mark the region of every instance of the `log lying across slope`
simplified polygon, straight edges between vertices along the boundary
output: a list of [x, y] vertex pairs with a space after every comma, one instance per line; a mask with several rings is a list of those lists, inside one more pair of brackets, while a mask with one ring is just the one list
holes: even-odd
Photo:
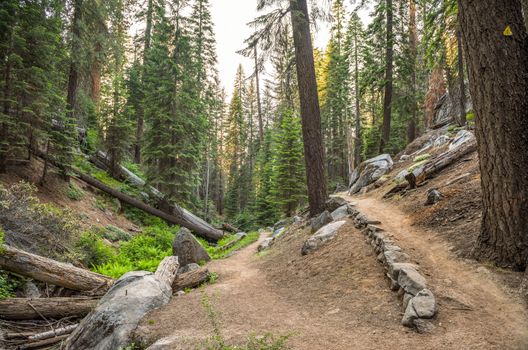
[[180, 291], [189, 288], [194, 288], [199, 286], [208, 280], [210, 275], [209, 270], [205, 267], [201, 267], [201, 268], [178, 275], [174, 280], [173, 285], [172, 283], [172, 288], [174, 292]]
[[32, 320], [41, 319], [42, 317], [58, 319], [71, 316], [81, 317], [87, 315], [91, 310], [95, 308], [98, 302], [99, 298], [81, 297], [61, 297], [57, 298], [37, 298], [33, 299], [25, 298], [10, 298], [0, 300], [0, 318], [8, 320]]
[[[148, 186], [145, 181], [140, 178], [125, 167], [120, 165], [113, 171], [117, 173], [117, 178], [121, 181], [127, 181], [138, 187], [144, 188], [147, 193], [158, 202], [156, 206], [161, 209], [166, 214], [180, 219], [176, 224], [186, 227], [193, 231], [198, 235], [210, 240], [216, 241], [222, 237], [223, 233], [205, 221], [188, 211], [175, 204], [167, 203], [164, 199], [163, 194], [151, 186]], [[90, 161], [101, 169], [110, 172], [111, 160], [107, 154], [101, 151], [98, 151], [90, 157]]]
[[89, 292], [95, 295], [101, 295], [105, 293], [114, 282], [112, 278], [64, 263], [30, 253], [11, 247], [4, 245], [0, 245], [0, 268], [12, 272], [44, 282], [74, 290]]
[[453, 163], [464, 156], [476, 150], [477, 145], [475, 139], [472, 139], [451, 150], [445, 152], [432, 159], [424, 165], [416, 169], [412, 172], [405, 176], [410, 188], [414, 188], [418, 185]]
[[143, 203], [143, 202], [123, 193], [104, 184], [88, 175], [81, 173], [77, 173], [77, 177], [81, 180], [102, 191], [116, 198], [125, 203], [164, 220], [172, 224], [180, 225], [193, 231], [197, 235], [209, 240], [217, 241], [223, 237], [223, 232], [209, 225], [200, 219], [191, 217], [188, 212], [180, 208], [180, 212], [172, 215]]

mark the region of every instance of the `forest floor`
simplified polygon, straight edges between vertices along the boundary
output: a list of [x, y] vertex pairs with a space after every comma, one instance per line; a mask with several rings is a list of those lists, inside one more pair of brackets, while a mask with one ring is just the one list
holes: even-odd
[[226, 259], [211, 262], [207, 267], [219, 275], [218, 281], [173, 299], [168, 305], [147, 315], [136, 335], [148, 344], [168, 336], [166, 345], [158, 349], [205, 349], [204, 343], [213, 336], [212, 326], [201, 301], [207, 295], [217, 312], [222, 334], [228, 344], [241, 344], [251, 334], [261, 335], [270, 332], [276, 335], [293, 334], [286, 344], [293, 349], [415, 349], [528, 349], [528, 314], [522, 301], [504, 285], [492, 270], [470, 261], [458, 258], [451, 252], [445, 238], [426, 229], [414, 226], [410, 215], [403, 212], [393, 204], [376, 198], [370, 196], [349, 198], [359, 209], [371, 218], [382, 221], [382, 225], [420, 267], [437, 299], [439, 311], [434, 323], [435, 327], [429, 334], [419, 334], [400, 325], [402, 311], [396, 293], [390, 291], [381, 265], [361, 232], [348, 222], [334, 239], [317, 251], [307, 256], [300, 256], [301, 245], [310, 235], [309, 228], [294, 230], [282, 236], [271, 249], [263, 254], [255, 254], [258, 242]]

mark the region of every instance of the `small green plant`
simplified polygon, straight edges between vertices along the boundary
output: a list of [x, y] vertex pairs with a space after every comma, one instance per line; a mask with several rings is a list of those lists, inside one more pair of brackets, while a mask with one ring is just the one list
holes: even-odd
[[416, 162], [421, 162], [425, 160], [429, 160], [427, 159], [431, 158], [431, 155], [427, 153], [420, 155], [414, 158], [413, 161], [413, 162], [418, 163]]
[[70, 199], [76, 201], [82, 200], [85, 196], [85, 195], [84, 191], [72, 183], [71, 182], [68, 188], [67, 195], [67, 197]]
[[131, 235], [128, 233], [119, 228], [112, 225], [107, 225], [103, 231], [102, 229], [102, 237], [112, 242], [124, 241], [128, 241], [131, 239]]
[[95, 205], [96, 208], [104, 212], [106, 212], [107, 206], [105, 202], [101, 199], [100, 198], [96, 198]]
[[217, 282], [219, 277], [219, 275], [215, 272], [211, 272], [208, 277], [208, 279], [207, 283], [209, 284], [213, 284]]
[[223, 238], [214, 246], [205, 240], [198, 237], [198, 239], [202, 245], [206, 250], [212, 259], [220, 259], [224, 258], [228, 256], [234, 251], [241, 249], [253, 243], [258, 240], [259, 236], [259, 232], [249, 232], [243, 239], [239, 241], [235, 244], [227, 249], [222, 249], [225, 245], [233, 241], [237, 237], [234, 235], [230, 235]]
[[475, 117], [475, 115], [473, 111], [470, 111], [470, 112], [466, 114], [466, 121], [470, 122], [474, 121]]
[[6, 271], [0, 270], [0, 299], [10, 298], [15, 296], [15, 291], [19, 285], [20, 283], [9, 274]]
[[200, 349], [205, 350], [286, 350], [290, 349], [286, 345], [287, 340], [294, 334], [291, 333], [277, 337], [271, 333], [267, 333], [262, 336], [258, 336], [252, 333], [244, 342], [243, 345], [232, 345], [227, 343], [223, 336], [221, 329], [221, 315], [214, 307], [208, 295], [204, 293], [201, 300], [201, 304], [205, 311], [212, 327], [212, 334], [210, 338], [205, 341]]
[[4, 249], [3, 244], [5, 244], [5, 233], [0, 225], [0, 253], [2, 253]]
[[104, 264], [110, 261], [114, 258], [116, 254], [114, 249], [103, 242], [103, 241], [96, 232], [92, 231], [88, 231], [81, 235], [76, 247], [79, 254], [84, 265], [91, 267], [99, 265]]

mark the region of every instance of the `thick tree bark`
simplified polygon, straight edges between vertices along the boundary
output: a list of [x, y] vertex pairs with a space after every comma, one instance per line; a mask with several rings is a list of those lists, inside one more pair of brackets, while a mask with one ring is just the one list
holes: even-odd
[[464, 64], [462, 42], [462, 34], [459, 26], [457, 29], [457, 43], [458, 59], [457, 63], [458, 67], [459, 96], [459, 109], [460, 114], [459, 115], [458, 122], [460, 126], [466, 126], [466, 90], [464, 76]]
[[[469, 70], [470, 88], [476, 115], [476, 134], [480, 159], [483, 209], [482, 228], [474, 252], [477, 258], [484, 260], [491, 260], [502, 266], [511, 266], [516, 269], [525, 269], [528, 258], [528, 151], [528, 59], [528, 36], [523, 20], [520, 0], [505, 1], [499, 0], [478, 1], [474, 0], [459, 0], [459, 18]], [[509, 26], [513, 35], [505, 35], [504, 31]]]
[[321, 121], [313, 54], [307, 0], [290, 0], [291, 14], [295, 50], [297, 74], [301, 108], [302, 127], [307, 178], [309, 206], [311, 217], [323, 212], [327, 196], [327, 192], [324, 167], [325, 161], [321, 130]]
[[386, 60], [385, 77], [384, 97], [383, 106], [383, 116], [382, 135], [380, 145], [380, 153], [384, 152], [385, 148], [388, 144], [390, 136], [392, 106], [393, 84], [393, 57], [394, 51], [393, 44], [393, 7], [392, 0], [386, 0], [386, 45], [385, 62]]
[[[3, 109], [4, 118], [8, 118], [11, 112], [11, 75], [12, 61], [10, 57], [12, 49], [12, 30], [9, 34], [9, 48], [7, 51], [5, 59], [6, 60], [3, 74], [4, 76], [4, 82], [2, 98], [4, 99], [2, 107]], [[0, 123], [0, 173], [6, 172], [7, 161], [9, 150], [8, 135], [9, 137], [9, 125], [6, 120]]]
[[74, 290], [81, 291], [91, 292], [96, 295], [104, 293], [113, 283], [113, 279], [78, 267], [33, 254], [14, 248], [4, 245], [0, 246], [0, 266], [2, 269], [35, 279], [40, 281]]
[[524, 17], [525, 25], [528, 31], [528, 0], [522, 0], [522, 4]]
[[82, 317], [88, 314], [97, 304], [99, 299], [87, 297], [61, 297], [57, 298], [38, 298], [34, 299], [22, 298], [10, 298], [0, 300], [0, 318], [8, 320], [37, 320], [43, 317], [48, 318], [60, 319], [66, 317]]
[[409, 144], [416, 138], [417, 118], [417, 102], [416, 89], [417, 91], [416, 82], [417, 56], [418, 53], [417, 48], [418, 37], [417, 35], [416, 12], [416, 4], [415, 0], [409, 0], [409, 40], [411, 55], [411, 93], [412, 99], [411, 114], [410, 119], [408, 123], [407, 134], [407, 140]]
[[78, 172], [77, 177], [92, 186], [97, 188], [106, 193], [116, 198], [125, 203], [164, 220], [171, 224], [180, 225], [192, 230], [195, 234], [209, 240], [217, 241], [223, 237], [223, 232], [218, 230], [204, 222], [204, 221], [194, 216], [185, 210], [174, 205], [167, 205], [173, 209], [174, 215], [168, 214], [164, 211], [152, 207], [136, 199], [110, 187], [85, 174], [79, 173]]

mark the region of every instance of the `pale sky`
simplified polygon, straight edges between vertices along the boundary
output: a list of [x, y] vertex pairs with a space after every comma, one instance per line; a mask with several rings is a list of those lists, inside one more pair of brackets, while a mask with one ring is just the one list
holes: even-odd
[[[215, 31], [217, 44], [218, 62], [218, 67], [221, 80], [229, 96], [232, 92], [236, 70], [239, 64], [242, 64], [247, 76], [253, 71], [253, 61], [238, 54], [236, 52], [244, 47], [244, 40], [251, 35], [252, 30], [246, 25], [260, 14], [256, 10], [256, 0], [211, 0], [212, 11], [212, 15], [215, 26]], [[319, 31], [315, 35], [315, 40], [314, 47], [324, 48], [329, 40], [328, 25], [324, 26], [319, 23]], [[362, 11], [360, 14], [364, 22], [368, 22], [368, 11]]]

